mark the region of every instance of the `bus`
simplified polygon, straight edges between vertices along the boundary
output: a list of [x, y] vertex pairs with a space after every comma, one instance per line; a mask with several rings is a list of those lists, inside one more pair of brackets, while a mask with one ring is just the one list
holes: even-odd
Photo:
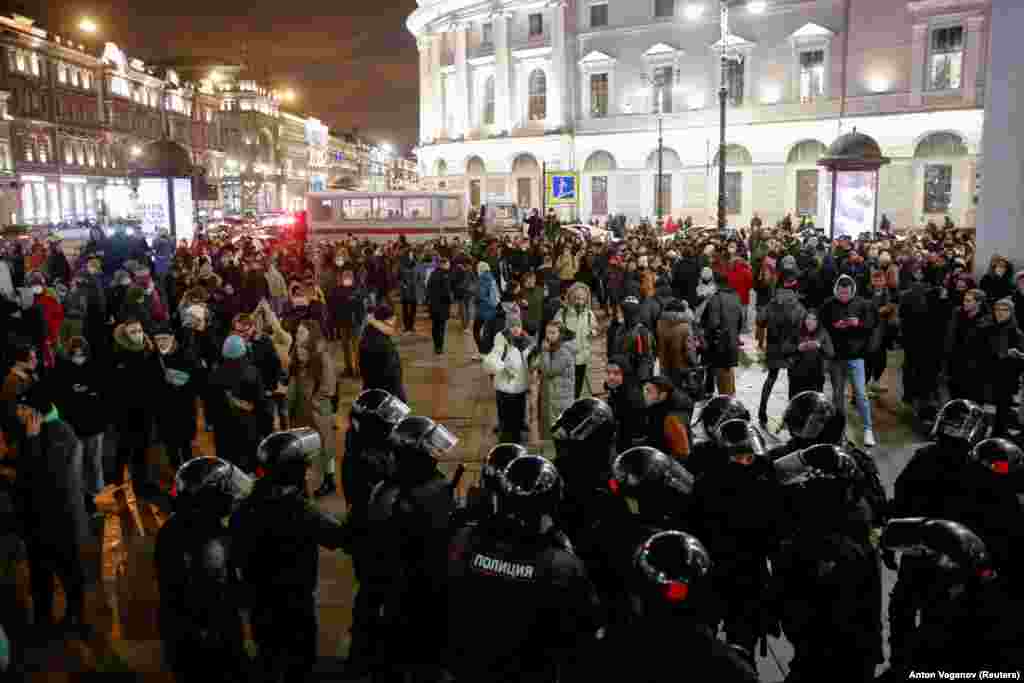
[[351, 235], [376, 241], [392, 239], [403, 234], [409, 242], [445, 236], [465, 236], [467, 232], [467, 221], [464, 196], [460, 193], [444, 193], [403, 191], [383, 192], [335, 191], [307, 192], [306, 199], [308, 230], [308, 241], [313, 242], [339, 240]]

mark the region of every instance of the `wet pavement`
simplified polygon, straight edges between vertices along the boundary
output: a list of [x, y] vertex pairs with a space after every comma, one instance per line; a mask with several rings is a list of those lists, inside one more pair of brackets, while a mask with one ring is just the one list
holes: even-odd
[[[87, 591], [87, 615], [94, 632], [87, 639], [53, 643], [30, 650], [26, 655], [29, 680], [64, 680], [60, 675], [81, 672], [133, 672], [145, 674], [145, 681], [172, 680], [161, 665], [161, 648], [156, 619], [158, 600], [153, 564], [156, 533], [166, 516], [155, 506], [135, 498], [128, 486], [121, 488], [108, 487], [98, 501], [102, 516], [95, 524], [96, 541], [87, 551], [86, 561], [93, 580]], [[466, 466], [460, 492], [478, 480], [482, 461], [496, 441], [493, 429], [497, 421], [493, 385], [473, 356], [474, 343], [457, 320], [450, 321], [444, 355], [433, 354], [429, 320], [420, 317], [415, 334], [401, 336], [399, 344], [407, 393], [414, 413], [425, 414], [447, 425], [461, 441], [441, 466], [450, 477], [459, 463]], [[351, 563], [344, 553], [321, 551], [321, 589], [319, 653], [323, 680], [330, 680], [347, 652], [353, 591]], [[897, 374], [890, 369], [882, 383], [894, 388], [873, 403], [876, 432], [880, 445], [873, 452], [890, 494], [894, 479], [921, 438], [914, 437], [896, 394]], [[785, 640], [771, 640], [768, 657], [759, 657], [760, 680], [770, 683], [784, 679], [792, 652]], [[737, 392], [755, 415], [764, 372], [757, 364], [737, 370]], [[346, 379], [338, 420], [337, 458], [340, 464], [348, 407], [361, 388], [356, 380]], [[788, 394], [784, 372], [776, 385], [769, 404], [770, 426], [777, 427]], [[596, 389], [603, 386], [605, 358], [602, 333], [595, 342], [591, 384]], [[27, 564], [18, 563], [19, 599], [26, 610], [29, 606]], [[346, 506], [340, 494], [321, 499], [322, 508], [343, 516]], [[200, 428], [196, 451], [213, 455], [212, 435]], [[168, 488], [173, 471], [166, 465], [161, 468], [164, 485]], [[884, 570], [886, 600], [894, 578], [891, 572]], [[63, 597], [58, 587], [57, 610], [63, 609]], [[753, 349], [752, 340], [746, 338], [746, 349]], [[543, 445], [532, 442], [531, 451]], [[851, 434], [861, 433], [851, 425]]]

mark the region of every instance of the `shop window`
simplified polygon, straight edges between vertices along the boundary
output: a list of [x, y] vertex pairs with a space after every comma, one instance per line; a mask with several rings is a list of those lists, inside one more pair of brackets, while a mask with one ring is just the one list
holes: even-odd
[[608, 195], [607, 191], [608, 185], [608, 176], [592, 176], [591, 182], [592, 213], [596, 215], [608, 215]]
[[806, 169], [796, 171], [796, 181], [797, 189], [796, 206], [798, 215], [815, 215], [817, 212], [817, 208], [819, 188], [819, 173], [817, 169]]
[[953, 26], [933, 29], [931, 33], [930, 50], [928, 65], [928, 90], [940, 90], [959, 89], [961, 85], [964, 41], [964, 30], [962, 26]]
[[341, 207], [341, 218], [347, 220], [365, 220], [370, 218], [372, 214], [372, 202], [370, 198], [364, 199], [343, 199]]
[[945, 164], [930, 164], [925, 167], [924, 213], [944, 213], [950, 209], [952, 188], [952, 166]]
[[401, 218], [402, 214], [401, 198], [380, 198], [376, 200], [377, 206], [377, 218], [384, 220], [395, 220]]
[[532, 184], [530, 178], [517, 178], [517, 205], [521, 208], [529, 208], [533, 206], [532, 199]]

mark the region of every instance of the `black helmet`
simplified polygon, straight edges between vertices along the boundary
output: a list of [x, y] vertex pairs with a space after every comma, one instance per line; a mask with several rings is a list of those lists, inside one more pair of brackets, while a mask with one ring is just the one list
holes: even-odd
[[502, 493], [504, 485], [503, 481], [505, 470], [512, 461], [519, 457], [528, 455], [526, 448], [518, 444], [505, 443], [496, 445], [489, 453], [482, 468], [481, 475], [481, 484], [484, 489], [494, 493]]
[[935, 568], [957, 574], [975, 577], [983, 581], [990, 581], [996, 577], [991, 557], [982, 540], [971, 530], [958, 522], [917, 517], [889, 520], [881, 538], [881, 547], [885, 550], [907, 554], [926, 559], [934, 563]]
[[738, 463], [747, 465], [752, 464], [754, 459], [763, 456], [765, 452], [763, 438], [749, 421], [740, 419], [729, 419], [720, 423], [712, 436], [713, 440], [717, 445], [729, 458]]
[[499, 502], [499, 511], [504, 515], [512, 517], [527, 525], [534, 525], [543, 515], [553, 515], [562, 499], [563, 487], [562, 479], [555, 466], [542, 456], [524, 455], [516, 458], [509, 463], [504, 472], [502, 493]]
[[376, 427], [385, 433], [389, 432], [403, 419], [411, 413], [409, 406], [399, 399], [388, 392], [380, 389], [371, 389], [362, 392], [352, 404], [350, 419], [354, 429], [359, 432], [362, 427]]
[[257, 450], [257, 460], [271, 478], [275, 479], [300, 481], [304, 478], [306, 468], [312, 465], [312, 458], [323, 448], [319, 433], [311, 428], [299, 428], [290, 430], [276, 432], [263, 439]]
[[221, 516], [228, 513], [232, 506], [247, 496], [251, 491], [253, 483], [252, 479], [231, 463], [216, 457], [203, 456], [194, 458], [184, 463], [176, 473], [171, 494], [178, 506], [206, 510]]
[[608, 404], [597, 398], [584, 398], [576, 401], [559, 416], [551, 427], [552, 436], [555, 441], [586, 441], [593, 437], [603, 440], [606, 438], [611, 439], [615, 425], [615, 420], [613, 412]]
[[978, 443], [971, 451], [969, 456], [970, 460], [983, 466], [994, 473], [1001, 475], [1006, 475], [1024, 470], [1024, 453], [1015, 443], [1003, 438], [989, 438]]
[[791, 437], [807, 442], [818, 440], [826, 430], [829, 424], [835, 419], [836, 411], [832, 403], [823, 393], [812, 391], [805, 391], [794, 397], [789, 403], [783, 415], [783, 422]]
[[709, 400], [701, 412], [700, 421], [708, 438], [712, 439], [719, 425], [728, 420], [732, 419], [751, 420], [751, 415], [743, 403], [733, 396], [720, 395]]
[[390, 434], [389, 439], [396, 449], [418, 452], [436, 459], [448, 452], [458, 443], [458, 439], [444, 426], [427, 417], [421, 416], [411, 416], [403, 418]]
[[635, 551], [634, 564], [643, 582], [666, 602], [677, 604], [691, 601], [695, 596], [692, 592], [694, 588], [700, 589], [702, 585], [709, 580], [713, 566], [709, 553], [700, 541], [692, 535], [679, 531], [670, 530], [657, 532], [645, 540]]
[[976, 403], [962, 399], [953, 399], [943, 406], [936, 419], [930, 435], [932, 439], [944, 438], [964, 442], [969, 448], [985, 437], [987, 430], [986, 418], [983, 409]]
[[804, 486], [816, 480], [831, 480], [847, 482], [856, 482], [860, 476], [860, 471], [854, 459], [837, 446], [829, 444], [818, 444], [788, 455], [774, 462], [774, 466], [779, 483], [783, 486]]
[[643, 508], [642, 512], [646, 515], [659, 512], [674, 513], [684, 512], [685, 503], [679, 499], [693, 495], [694, 478], [688, 470], [672, 458], [657, 449], [642, 446], [629, 449], [615, 458], [612, 465], [609, 487], [613, 493], [635, 501]]

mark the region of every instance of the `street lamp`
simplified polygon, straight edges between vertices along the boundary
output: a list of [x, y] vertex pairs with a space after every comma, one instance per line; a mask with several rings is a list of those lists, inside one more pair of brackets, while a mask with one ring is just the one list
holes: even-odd
[[292, 103], [296, 98], [295, 91], [289, 88], [285, 90], [282, 94], [283, 99], [285, 102]]
[[91, 35], [98, 33], [99, 28], [96, 22], [92, 19], [88, 17], [83, 17], [78, 24], [78, 29], [84, 33]]
[[663, 223], [664, 208], [663, 203], [663, 137], [664, 89], [671, 86], [671, 83], [664, 83], [662, 75], [659, 71], [653, 79], [645, 74], [641, 77], [646, 82], [657, 88], [657, 98], [654, 104], [654, 112], [657, 118], [658, 128], [657, 173], [655, 185], [656, 225], [660, 228]]

